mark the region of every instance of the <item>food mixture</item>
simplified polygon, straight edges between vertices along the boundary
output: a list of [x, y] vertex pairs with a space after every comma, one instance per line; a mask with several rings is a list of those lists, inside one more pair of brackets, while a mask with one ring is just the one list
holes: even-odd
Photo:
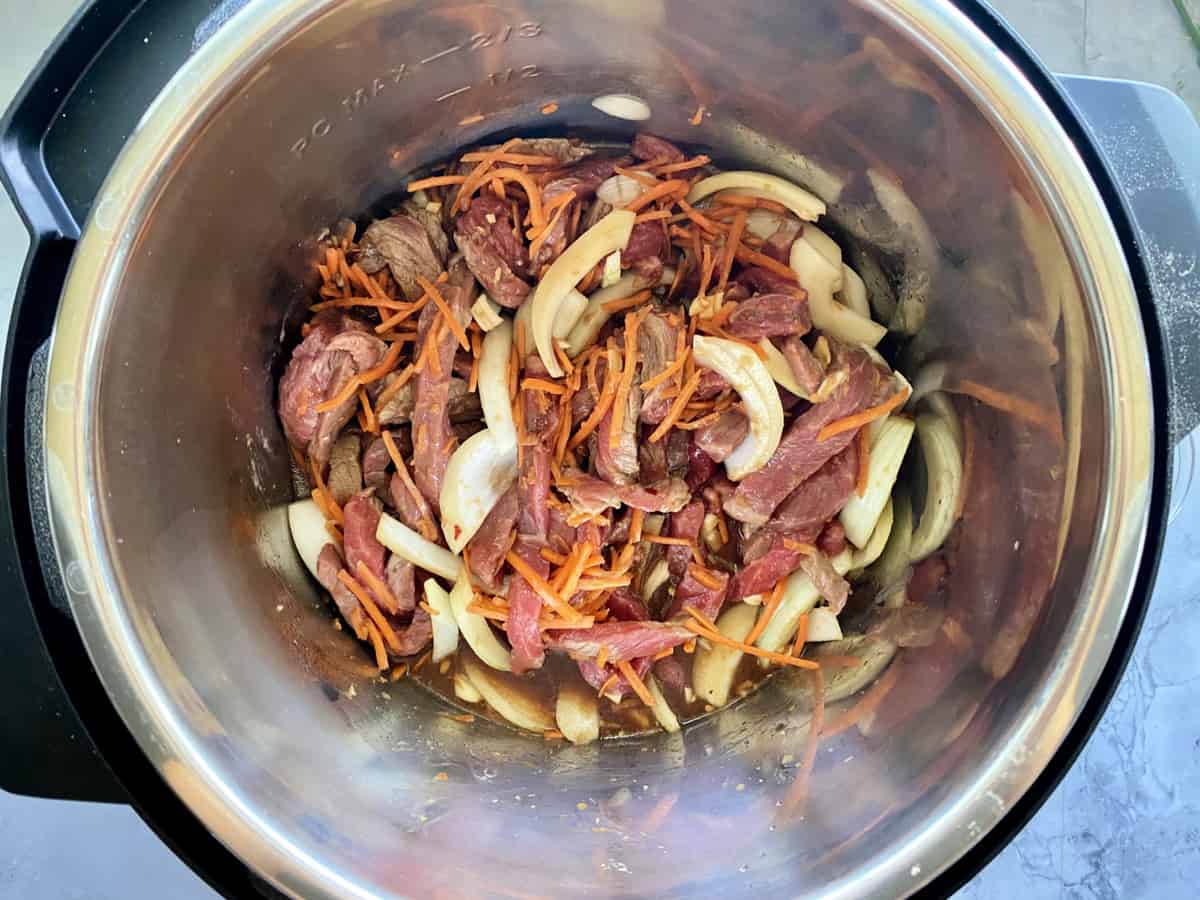
[[[861, 278], [820, 223], [826, 204], [796, 184], [760, 171], [724, 171], [658, 137], [639, 133], [628, 147], [596, 147], [565, 139], [518, 139], [468, 152], [407, 186], [408, 197], [394, 213], [359, 230], [345, 222], [324, 240], [319, 294], [278, 387], [279, 415], [312, 494], [289, 509], [299, 554], [383, 674], [420, 677], [462, 709], [577, 743], [660, 728], [670, 730], [736, 700], [785, 666], [810, 673], [817, 704], [840, 672], [858, 692], [888, 664], [862, 650], [865, 625], [933, 634], [939, 627], [918, 602], [946, 571], [938, 554], [956, 518], [961, 497], [963, 432], [953, 404], [935, 392], [917, 409], [909, 382], [875, 349], [889, 332], [877, 315], [888, 287], [877, 268]], [[920, 459], [927, 491], [918, 517], [900, 472], [906, 456]]]

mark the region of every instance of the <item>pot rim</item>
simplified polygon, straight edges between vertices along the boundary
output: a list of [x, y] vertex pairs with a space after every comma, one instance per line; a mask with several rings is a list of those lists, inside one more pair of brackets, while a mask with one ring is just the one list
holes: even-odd
[[[1142, 563], [1157, 472], [1154, 393], [1144, 327], [1125, 250], [1095, 179], [1058, 118], [1024, 72], [963, 12], [949, 4], [913, 0], [857, 0], [934, 60], [976, 104], [1026, 168], [1061, 235], [1081, 287], [1087, 316], [1106, 325], [1096, 331], [1104, 404], [1110, 425], [1104, 468], [1109, 487], [1081, 594], [1096, 599], [1074, 612], [1059, 665], [1039, 688], [1032, 714], [1010, 727], [960, 795], [942, 802], [924, 827], [866, 868], [825, 887], [828, 896], [900, 895], [918, 889], [961, 858], [1021, 802], [1067, 740], [1113, 657]], [[68, 573], [72, 609], [94, 666], [123, 719], [156, 769], [212, 832], [239, 857], [284, 892], [306, 896], [373, 897], [369, 888], [299, 847], [248, 804], [191, 736], [156, 674], [122, 599], [103, 519], [93, 447], [105, 326], [118, 294], [121, 272], [159, 190], [197, 128], [271, 53], [282, 38], [338, 5], [340, 0], [250, 1], [179, 70], [148, 110], [104, 183], [73, 258], [52, 340], [45, 428], [52, 527], [60, 566]]]

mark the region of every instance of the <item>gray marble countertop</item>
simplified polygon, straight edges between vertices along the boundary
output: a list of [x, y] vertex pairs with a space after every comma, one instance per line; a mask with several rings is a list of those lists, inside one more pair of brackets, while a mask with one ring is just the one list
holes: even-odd
[[[1196, 896], [1200, 869], [1200, 706], [1193, 697], [1200, 682], [1200, 495], [1200, 487], [1187, 491], [1195, 466], [1192, 449], [1200, 443], [1199, 429], [1177, 454], [1177, 495], [1155, 593], [1133, 658], [1105, 716], [1067, 776], [1020, 835], [956, 896], [963, 900], [1079, 898], [1183, 898]], [[0, 793], [0, 897], [38, 900], [170, 897], [174, 900], [214, 897], [214, 893], [168, 851], [128, 807], [31, 799]], [[1055, 69], [1157, 80], [1195, 104], [1200, 92], [1196, 52], [1184, 36], [1171, 0], [992, 0]], [[30, 67], [77, 6], [77, 0], [38, 0], [0, 32], [0, 104], [6, 105]], [[7, 329], [12, 294], [24, 255], [25, 235], [6, 196], [0, 200], [0, 327]], [[1139, 18], [1136, 40], [1120, 28], [1118, 17], [1136, 8]]]

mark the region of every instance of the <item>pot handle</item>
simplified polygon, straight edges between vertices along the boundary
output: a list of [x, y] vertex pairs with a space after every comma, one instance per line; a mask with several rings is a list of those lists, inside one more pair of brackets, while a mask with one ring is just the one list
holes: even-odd
[[1181, 99], [1166, 89], [1141, 82], [1077, 76], [1057, 76], [1070, 98], [1077, 105], [1108, 163], [1131, 212], [1136, 232], [1135, 243], [1149, 277], [1149, 288], [1165, 345], [1169, 374], [1168, 417], [1171, 446], [1179, 445], [1200, 423], [1200, 153], [1200, 125]]

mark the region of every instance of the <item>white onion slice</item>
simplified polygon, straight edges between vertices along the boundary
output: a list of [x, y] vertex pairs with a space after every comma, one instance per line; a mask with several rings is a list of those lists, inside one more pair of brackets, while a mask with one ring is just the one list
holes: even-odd
[[433, 543], [384, 512], [381, 516], [376, 533], [376, 539], [402, 558], [427, 571], [450, 580], [456, 579], [462, 569], [461, 559], [444, 548]]
[[954, 524], [959, 492], [962, 488], [962, 460], [953, 430], [947, 420], [935, 413], [923, 413], [917, 416], [916, 429], [926, 467], [927, 495], [920, 519], [913, 533], [909, 556], [911, 562], [917, 562], [934, 552], [943, 544]]
[[485, 333], [490, 331], [500, 326], [504, 320], [500, 313], [500, 306], [489, 298], [486, 293], [481, 293], [471, 308], [472, 315], [475, 321]]
[[764, 240], [771, 238], [786, 221], [785, 216], [774, 211], [763, 209], [750, 209], [747, 217], [746, 230], [757, 237]]
[[859, 571], [874, 563], [881, 555], [888, 542], [894, 522], [894, 501], [890, 496], [885, 506], [867, 544], [853, 554], [852, 565], [852, 571]]
[[[721, 707], [728, 702], [736, 671], [744, 654], [742, 650], [722, 644], [702, 645], [696, 650], [692, 676], [693, 687], [697, 696], [715, 707]], [[753, 628], [758, 615], [758, 608], [739, 602], [721, 614], [716, 623], [719, 632], [725, 637], [738, 642], [744, 642]]]
[[883, 551], [869, 573], [872, 580], [882, 592], [887, 592], [903, 583], [909, 562], [913, 526], [913, 515], [912, 506], [908, 492], [904, 485], [899, 485], [892, 495], [893, 520], [888, 539]]
[[779, 395], [767, 366], [752, 350], [740, 343], [726, 339], [697, 335], [693, 342], [693, 355], [697, 365], [718, 372], [738, 393], [749, 421], [749, 434], [725, 460], [726, 473], [731, 480], [737, 481], [758, 470], [771, 458], [781, 439], [783, 427], [783, 411]]
[[487, 666], [503, 671], [511, 671], [510, 652], [497, 637], [484, 617], [467, 609], [474, 598], [474, 591], [471, 585], [469, 575], [464, 571], [457, 579], [449, 595], [449, 602], [456, 622], [462, 637], [474, 652]]
[[588, 298], [573, 287], [563, 299], [552, 329], [552, 335], [558, 341], [564, 340], [580, 319], [588, 305]]
[[661, 727], [668, 733], [677, 733], [680, 729], [680, 724], [677, 717], [671, 708], [654, 676], [649, 674], [644, 681], [653, 701], [652, 710]]
[[486, 335], [482, 343], [478, 383], [479, 395], [485, 421], [498, 446], [516, 448], [517, 435], [511, 407], [508, 372], [513, 336], [513, 325], [507, 320]]
[[316, 503], [310, 499], [292, 502], [288, 507], [288, 520], [292, 541], [301, 559], [315, 579], [317, 576], [317, 560], [326, 543], [331, 542], [325, 519]]
[[567, 740], [575, 744], [585, 744], [597, 740], [599, 736], [599, 715], [597, 694], [586, 685], [577, 681], [570, 681], [561, 685], [556, 699], [555, 718], [558, 729]]
[[687, 198], [689, 203], [694, 203], [721, 190], [732, 190], [773, 200], [782, 204], [803, 220], [813, 222], [826, 212], [826, 204], [813, 194], [777, 176], [757, 171], [735, 171], [721, 173], [704, 179], [694, 185]]
[[[812, 611], [821, 597], [820, 593], [806, 574], [801, 570], [797, 570], [787, 577], [780, 604], [755, 643], [760, 648], [778, 653], [789, 645], [796, 632], [801, 616]], [[850, 570], [852, 559], [852, 551], [847, 547], [843, 552], [832, 558], [830, 562], [837, 573], [843, 575]]]
[[840, 246], [822, 230], [813, 224], [805, 224], [798, 240], [803, 240], [816, 250], [829, 265], [832, 275], [832, 285], [835, 292], [841, 289], [843, 281], [843, 267], [842, 252]]
[[453, 553], [459, 553], [476, 533], [488, 514], [517, 477], [517, 446], [500, 446], [490, 431], [486, 428], [469, 437], [452, 455], [448, 463], [439, 500], [441, 525], [448, 546]]
[[425, 599], [433, 612], [430, 616], [433, 632], [432, 661], [436, 663], [449, 656], [457, 650], [459, 638], [459, 629], [450, 604], [448, 592], [434, 579], [425, 579], [424, 590]]
[[478, 703], [482, 701], [482, 696], [472, 683], [465, 673], [461, 671], [455, 671], [453, 678], [453, 685], [455, 696], [460, 700], [466, 703], [473, 704]]
[[809, 613], [808, 628], [806, 643], [821, 643], [840, 640], [844, 637], [837, 618], [829, 607], [816, 607]]
[[605, 258], [602, 272], [601, 287], [609, 287], [616, 283], [620, 280], [621, 274], [621, 257], [619, 249], [610, 254]]
[[803, 399], [811, 399], [808, 394], [799, 384], [785, 356], [773, 343], [769, 338], [763, 338], [757, 343], [767, 357], [765, 364], [769, 373], [775, 382], [794, 395]]
[[555, 728], [554, 719], [544, 701], [522, 680], [512, 675], [494, 671], [483, 665], [466, 653], [460, 660], [464, 672], [491, 708], [510, 723], [524, 730], [539, 732]]
[[865, 283], [853, 269], [843, 262], [842, 267], [842, 278], [841, 299], [844, 305], [857, 314], [868, 319], [872, 317]]
[[839, 518], [845, 528], [847, 538], [856, 548], [866, 546], [891, 495], [913, 433], [914, 425], [913, 420], [900, 416], [890, 416], [871, 445], [865, 493], [861, 497], [854, 493], [842, 508]]
[[636, 216], [628, 210], [614, 210], [579, 237], [553, 262], [537, 286], [532, 297], [525, 302], [532, 303], [530, 323], [535, 345], [544, 365], [552, 378], [562, 377], [563, 371], [554, 351], [553, 326], [564, 297], [599, 262], [615, 251], [623, 249], [628, 242]]
[[649, 286], [651, 282], [636, 273], [631, 272], [623, 275], [619, 281], [610, 287], [597, 290], [587, 298], [587, 306], [569, 333], [564, 344], [564, 349], [569, 358], [575, 358], [592, 344], [611, 315], [603, 308], [606, 303], [627, 298]]
[[620, 209], [624, 207], [646, 191], [646, 186], [633, 177], [621, 174], [615, 174], [601, 183], [596, 190], [596, 198], [616, 209]]
[[810, 312], [815, 327], [844, 342], [874, 347], [886, 334], [886, 328], [859, 314], [833, 299], [833, 294], [842, 279], [841, 265], [835, 267], [828, 258], [803, 236], [792, 244], [789, 262], [801, 285], [807, 292]]

